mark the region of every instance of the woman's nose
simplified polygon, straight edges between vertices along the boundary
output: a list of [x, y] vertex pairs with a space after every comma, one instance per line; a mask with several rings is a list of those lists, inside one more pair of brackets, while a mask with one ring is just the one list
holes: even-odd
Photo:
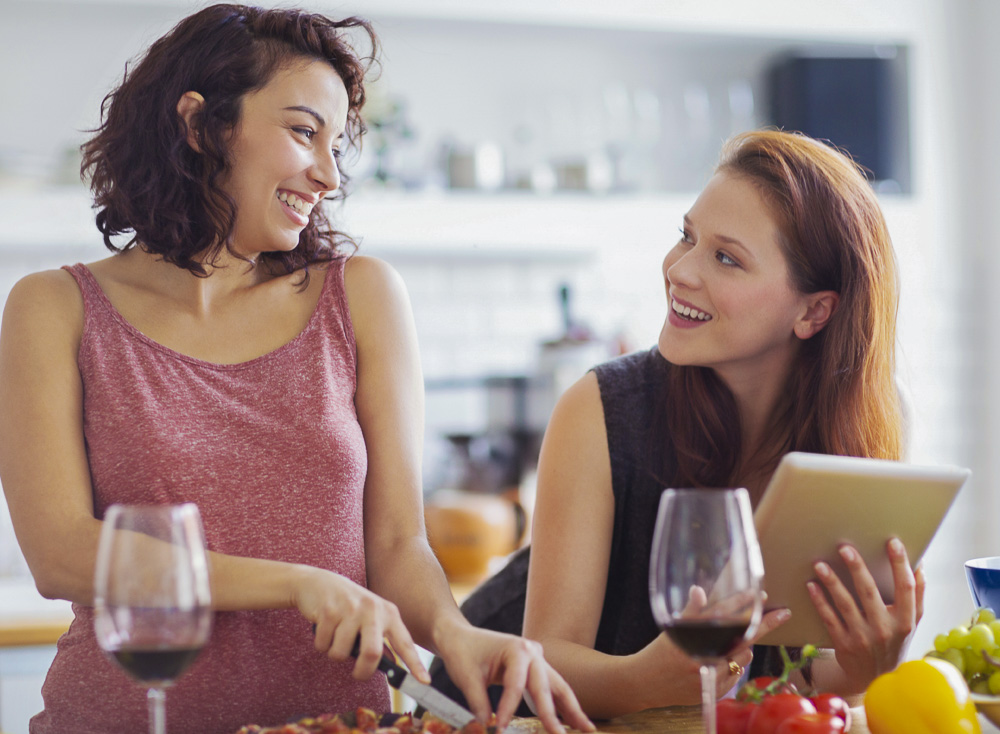
[[674, 285], [682, 285], [695, 288], [700, 282], [700, 257], [696, 247], [688, 247], [682, 252], [674, 250], [667, 255], [664, 261], [664, 273], [667, 280]]
[[331, 193], [339, 189], [341, 182], [341, 176], [336, 155], [335, 156], [331, 150], [327, 155], [318, 157], [314, 164], [311, 176], [316, 185], [327, 193]]

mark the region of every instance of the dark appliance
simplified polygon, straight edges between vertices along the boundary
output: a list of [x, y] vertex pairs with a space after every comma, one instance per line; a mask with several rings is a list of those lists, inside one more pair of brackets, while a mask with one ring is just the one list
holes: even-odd
[[768, 76], [771, 122], [781, 129], [800, 132], [827, 141], [846, 151], [870, 173], [869, 178], [879, 190], [906, 193], [910, 191], [909, 138], [909, 120], [905, 47], [893, 47], [875, 55], [826, 56], [805, 54], [792, 54], [782, 57], [771, 66]]

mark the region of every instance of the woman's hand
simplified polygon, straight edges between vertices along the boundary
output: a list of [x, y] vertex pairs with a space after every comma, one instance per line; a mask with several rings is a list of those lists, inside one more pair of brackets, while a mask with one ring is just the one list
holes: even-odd
[[[658, 637], [639, 653], [652, 661], [654, 668], [643, 676], [654, 689], [650, 708], [675, 705], [693, 705], [701, 700], [700, 663], [687, 655], [669, 639], [665, 633], [661, 633]], [[716, 666], [716, 696], [721, 697], [738, 683], [739, 675], [730, 670], [727, 660], [733, 660], [743, 669], [751, 663], [752, 653], [748, 647], [742, 647]]]
[[848, 693], [861, 692], [879, 675], [894, 668], [904, 657], [911, 638], [922, 615], [925, 581], [922, 569], [913, 570], [909, 563], [905, 548], [898, 539], [892, 538], [886, 546], [892, 568], [894, 584], [894, 602], [888, 605], [884, 603], [872, 575], [857, 550], [849, 545], [841, 546], [839, 552], [850, 573], [860, 601], [860, 606], [830, 567], [822, 562], [816, 564], [815, 570], [826, 592], [815, 581], [808, 584], [810, 596], [832, 639], [836, 660], [845, 677], [844, 684]]
[[293, 588], [293, 605], [316, 626], [314, 645], [318, 651], [324, 652], [333, 660], [342, 661], [350, 659], [355, 640], [360, 636], [359, 652], [352, 675], [359, 680], [366, 680], [375, 673], [386, 641], [419, 681], [430, 683], [430, 677], [419, 656], [409, 633], [403, 623], [396, 605], [382, 598], [342, 576], [325, 570], [311, 567], [297, 567], [298, 577]]
[[[696, 704], [701, 700], [700, 663], [692, 659], [670, 641], [666, 634], [662, 633], [637, 655], [646, 659], [647, 663], [655, 666], [643, 672], [643, 678], [656, 683], [655, 698], [650, 701], [649, 707]], [[752, 662], [752, 647], [758, 640], [778, 627], [790, 618], [790, 612], [786, 609], [778, 609], [764, 614], [756, 634], [736, 648], [726, 659], [716, 664], [717, 697], [723, 696], [737, 684], [742, 673]], [[739, 673], [731, 669], [730, 660], [739, 666]]]
[[496, 711], [496, 726], [499, 731], [510, 723], [523, 695], [532, 707], [547, 731], [560, 734], [565, 731], [557, 714], [561, 715], [569, 726], [582, 731], [594, 731], [595, 727], [583, 712], [569, 686], [544, 658], [541, 645], [525, 638], [477, 628], [464, 624], [444, 635], [438, 650], [452, 680], [464, 693], [471, 709], [481, 722], [489, 719], [490, 705], [486, 686], [497, 684], [502, 685], [504, 690]]

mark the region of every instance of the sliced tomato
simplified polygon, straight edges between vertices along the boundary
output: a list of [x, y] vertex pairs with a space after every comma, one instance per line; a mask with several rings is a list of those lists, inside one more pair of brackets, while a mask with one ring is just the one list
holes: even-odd
[[364, 732], [373, 732], [378, 726], [379, 717], [370, 709], [363, 707], [356, 708], [356, 717], [355, 728]]
[[423, 721], [423, 734], [453, 734], [454, 728], [446, 722], [432, 717], [425, 717]]

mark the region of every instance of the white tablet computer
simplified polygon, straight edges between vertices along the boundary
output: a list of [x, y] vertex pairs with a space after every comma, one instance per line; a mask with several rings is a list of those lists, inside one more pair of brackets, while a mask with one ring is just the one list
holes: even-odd
[[815, 561], [825, 560], [854, 594], [851, 578], [836, 549], [847, 542], [858, 549], [875, 579], [884, 600], [891, 601], [894, 594], [892, 574], [885, 543], [894, 535], [904, 543], [911, 565], [917, 565], [970, 471], [954, 466], [920, 466], [893, 461], [792, 452], [783, 457], [753, 515], [763, 557], [767, 596], [766, 609], [787, 607], [793, 612], [790, 620], [760, 640], [762, 644], [831, 646], [831, 640], [807, 592], [806, 581], [816, 578], [813, 568]]

